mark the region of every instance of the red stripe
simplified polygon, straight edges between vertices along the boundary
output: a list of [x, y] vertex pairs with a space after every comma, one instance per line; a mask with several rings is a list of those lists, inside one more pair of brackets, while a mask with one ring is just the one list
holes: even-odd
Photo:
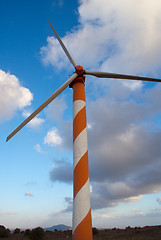
[[73, 240], [92, 240], [92, 227], [88, 227], [91, 226], [91, 208], [86, 216], [79, 225], [78, 225], [73, 234]]
[[88, 176], [88, 150], [79, 161], [76, 166], [74, 170], [74, 198], [87, 181], [89, 177]]
[[86, 107], [83, 107], [78, 113], [74, 119], [73, 122], [73, 130], [74, 128], [73, 135], [73, 142], [74, 142], [76, 138], [86, 127]]

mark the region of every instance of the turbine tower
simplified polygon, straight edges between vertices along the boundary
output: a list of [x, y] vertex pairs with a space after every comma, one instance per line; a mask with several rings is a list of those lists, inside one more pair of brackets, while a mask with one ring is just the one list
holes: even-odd
[[70, 54], [62, 41], [52, 25], [49, 20], [49, 23], [61, 46], [69, 60], [74, 67], [75, 71], [71, 77], [58, 89], [41, 105], [7, 137], [6, 142], [10, 139], [26, 125], [30, 121], [39, 113], [62, 92], [69, 86], [73, 89], [73, 223], [72, 228], [73, 240], [92, 240], [92, 226], [91, 213], [90, 198], [89, 181], [88, 158], [87, 133], [86, 112], [85, 89], [85, 75], [91, 75], [100, 78], [124, 79], [129, 80], [135, 80], [157, 82], [161, 82], [161, 79], [152, 78], [120, 74], [104, 72], [92, 71], [86, 70], [81, 66], [77, 64]]

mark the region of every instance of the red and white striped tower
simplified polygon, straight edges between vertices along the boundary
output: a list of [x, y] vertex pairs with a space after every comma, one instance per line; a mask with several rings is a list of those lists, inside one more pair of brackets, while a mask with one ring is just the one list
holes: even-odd
[[69, 86], [73, 88], [73, 151], [74, 149], [73, 156], [73, 225], [72, 229], [73, 235], [73, 240], [92, 240], [92, 227], [91, 212], [90, 199], [89, 178], [88, 157], [87, 134], [86, 112], [85, 89], [85, 77], [81, 75], [83, 75], [84, 69], [80, 66], [76, 66], [76, 72], [79, 76], [72, 82], [73, 83]]

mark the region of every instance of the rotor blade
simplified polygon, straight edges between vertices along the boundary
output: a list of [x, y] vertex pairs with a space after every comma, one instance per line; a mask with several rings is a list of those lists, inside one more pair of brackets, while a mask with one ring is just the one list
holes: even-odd
[[75, 69], [76, 65], [77, 67], [77, 64], [73, 58], [71, 56], [67, 49], [62, 41], [54, 28], [49, 20], [48, 21], [52, 29], [60, 44], [68, 58], [73, 65]]
[[90, 75], [100, 78], [107, 78], [122, 79], [136, 80], [145, 81], [157, 82], [161, 82], [161, 79], [151, 78], [147, 77], [135, 76], [129, 75], [119, 74], [111, 73], [103, 72], [91, 71], [85, 70], [84, 74]]
[[10, 139], [19, 131], [29, 122], [39, 113], [51, 102], [62, 92], [66, 89], [71, 82], [78, 76], [75, 72], [65, 83], [50, 96], [46, 101], [35, 110], [32, 114], [17, 127], [11, 134], [7, 137], [6, 142]]

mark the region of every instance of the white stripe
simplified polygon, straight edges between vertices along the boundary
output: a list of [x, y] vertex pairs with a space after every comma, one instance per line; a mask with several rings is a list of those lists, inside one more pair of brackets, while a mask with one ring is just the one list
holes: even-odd
[[76, 196], [73, 202], [73, 224], [72, 231], [74, 232], [76, 228], [82, 221], [86, 216], [88, 213], [90, 209], [90, 202], [89, 185], [89, 179], [88, 179], [84, 186], [81, 189]]
[[73, 102], [73, 120], [75, 117], [82, 108], [86, 105], [85, 101], [81, 100], [77, 100]]
[[73, 147], [73, 168], [75, 168], [75, 166], [76, 166], [78, 162], [87, 151], [88, 150], [87, 141], [87, 128], [85, 128], [77, 137], [74, 142]]

